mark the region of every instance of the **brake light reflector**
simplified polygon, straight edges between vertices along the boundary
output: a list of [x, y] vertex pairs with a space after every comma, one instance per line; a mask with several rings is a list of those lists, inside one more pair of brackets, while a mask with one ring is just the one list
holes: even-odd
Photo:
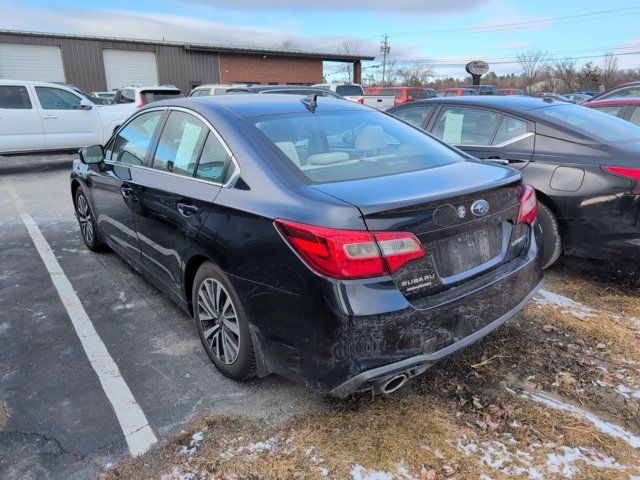
[[538, 208], [537, 203], [537, 198], [535, 193], [535, 189], [530, 185], [525, 185], [524, 193], [521, 199], [520, 208], [517, 223], [527, 223], [531, 224], [535, 220], [537, 216], [537, 212]]
[[411, 233], [399, 232], [371, 232], [364, 230], [346, 230], [323, 227], [276, 219], [274, 223], [276, 227], [291, 246], [312, 269], [328, 277], [339, 279], [348, 279], [374, 277], [393, 273], [409, 261], [424, 256], [424, 252], [420, 243]]

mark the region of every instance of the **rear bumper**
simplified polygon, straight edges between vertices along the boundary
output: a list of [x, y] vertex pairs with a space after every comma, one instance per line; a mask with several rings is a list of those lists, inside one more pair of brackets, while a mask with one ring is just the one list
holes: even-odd
[[231, 280], [237, 288], [245, 292], [258, 364], [258, 373], [263, 375], [273, 372], [302, 383], [313, 389], [336, 396], [345, 396], [354, 392], [375, 388], [387, 379], [401, 373], [409, 377], [418, 375], [438, 361], [479, 340], [506, 322], [520, 311], [542, 285], [542, 256], [536, 240], [540, 235], [531, 233], [528, 247], [522, 254], [509, 262], [445, 291], [409, 302], [389, 277], [364, 281], [336, 282], [320, 279], [311, 283], [302, 295], [294, 295], [236, 278]]

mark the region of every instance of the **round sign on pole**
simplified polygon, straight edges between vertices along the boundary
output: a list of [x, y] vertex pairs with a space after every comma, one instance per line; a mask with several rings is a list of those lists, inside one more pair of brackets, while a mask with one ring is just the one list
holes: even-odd
[[489, 66], [487, 62], [479, 60], [475, 60], [477, 61], [472, 61], [467, 64], [465, 68], [468, 73], [474, 76], [480, 76], [486, 74], [489, 70]]

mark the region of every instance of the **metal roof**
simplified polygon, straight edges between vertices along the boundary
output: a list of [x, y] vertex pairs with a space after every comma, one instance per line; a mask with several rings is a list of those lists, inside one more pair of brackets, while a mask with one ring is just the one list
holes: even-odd
[[73, 39], [118, 42], [162, 46], [182, 47], [187, 50], [200, 51], [213, 51], [223, 53], [229, 53], [267, 55], [294, 57], [317, 58], [334, 61], [351, 62], [358, 60], [369, 61], [374, 60], [374, 56], [353, 55], [312, 51], [255, 47], [246, 47], [227, 45], [222, 45], [188, 42], [182, 42], [142, 39], [91, 36], [91, 35], [68, 34], [0, 29], [0, 35], [4, 34], [26, 36]]

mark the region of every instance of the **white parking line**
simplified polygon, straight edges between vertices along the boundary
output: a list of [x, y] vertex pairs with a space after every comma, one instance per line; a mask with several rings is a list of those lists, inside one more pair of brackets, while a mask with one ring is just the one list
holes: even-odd
[[90, 362], [99, 379], [103, 389], [113, 408], [132, 456], [136, 456], [147, 451], [157, 440], [144, 414], [123, 378], [116, 364], [110, 355], [95, 329], [73, 287], [60, 266], [52, 250], [32, 217], [24, 212], [20, 215], [31, 237], [36, 248], [46, 267]]

